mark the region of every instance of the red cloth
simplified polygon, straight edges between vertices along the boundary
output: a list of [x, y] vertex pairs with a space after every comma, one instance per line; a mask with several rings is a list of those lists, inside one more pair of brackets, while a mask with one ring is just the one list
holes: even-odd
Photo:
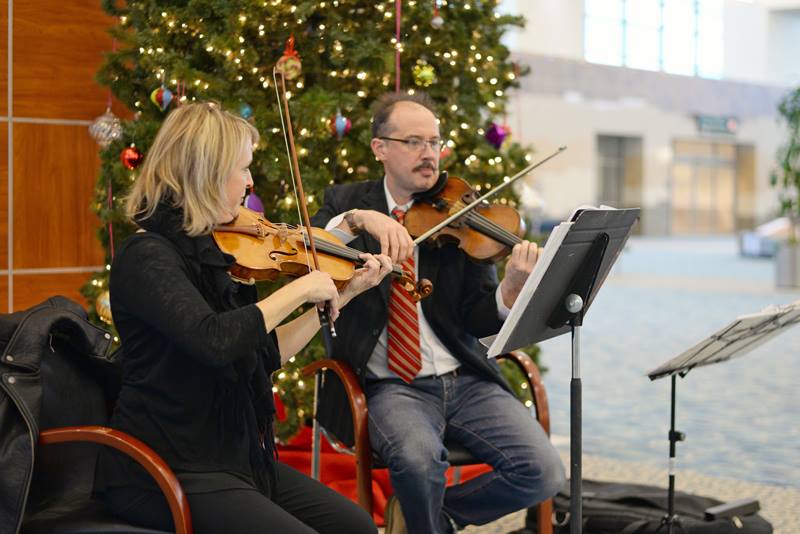
[[[352, 455], [337, 453], [323, 436], [322, 441], [320, 477], [321, 482], [357, 503], [357, 493], [355, 460]], [[312, 434], [311, 427], [303, 427], [288, 443], [277, 447], [280, 461], [310, 476]], [[377, 469], [372, 471], [372, 487], [374, 507], [373, 519], [378, 526], [384, 526], [384, 509], [388, 499], [393, 493], [387, 469]], [[465, 481], [491, 470], [487, 464], [461, 467], [461, 481]], [[452, 484], [454, 468], [450, 468], [447, 472], [448, 485]]]

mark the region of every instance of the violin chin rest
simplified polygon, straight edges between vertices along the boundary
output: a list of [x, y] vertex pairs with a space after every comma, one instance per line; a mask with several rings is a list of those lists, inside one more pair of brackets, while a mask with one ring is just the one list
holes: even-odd
[[448, 171], [441, 171], [437, 180], [433, 187], [426, 191], [415, 193], [411, 196], [416, 200], [425, 200], [436, 197], [445, 187], [447, 183], [448, 179]]

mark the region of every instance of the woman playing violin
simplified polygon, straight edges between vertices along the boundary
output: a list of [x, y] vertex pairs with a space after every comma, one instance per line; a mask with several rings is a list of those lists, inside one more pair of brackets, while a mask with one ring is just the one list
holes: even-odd
[[[112, 312], [122, 341], [123, 383], [110, 425], [133, 435], [152, 447], [172, 467], [188, 497], [195, 533], [253, 533], [376, 532], [372, 519], [349, 500], [276, 460], [272, 434], [273, 403], [270, 374], [306, 345], [321, 326], [314, 307], [297, 319], [281, 324], [299, 305], [329, 302], [332, 320], [353, 297], [379, 283], [392, 267], [388, 256], [363, 255], [364, 264], [340, 294], [328, 274], [316, 270], [291, 282], [259, 301], [254, 287], [233, 282], [227, 272], [235, 259], [219, 250], [210, 234], [214, 227], [235, 219], [247, 187], [253, 184], [248, 168], [258, 133], [250, 124], [210, 103], [187, 104], [171, 112], [158, 132], [127, 202], [127, 213], [142, 229], [125, 242], [113, 261], [110, 285]], [[106, 448], [101, 457], [97, 483], [112, 511], [132, 523], [154, 529], [171, 530], [172, 522], [167, 503], [150, 477], [136, 464]]]

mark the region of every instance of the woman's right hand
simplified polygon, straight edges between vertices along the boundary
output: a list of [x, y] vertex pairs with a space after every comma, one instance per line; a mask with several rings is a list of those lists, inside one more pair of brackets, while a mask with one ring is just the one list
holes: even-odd
[[292, 284], [298, 284], [300, 290], [305, 302], [318, 304], [319, 305], [328, 301], [330, 305], [329, 311], [331, 315], [331, 321], [335, 321], [339, 314], [339, 293], [330, 275], [319, 270], [315, 270], [293, 281]]

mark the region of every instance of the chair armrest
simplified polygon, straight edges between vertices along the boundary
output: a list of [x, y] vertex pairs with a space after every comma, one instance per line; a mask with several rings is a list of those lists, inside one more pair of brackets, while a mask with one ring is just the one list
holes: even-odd
[[525, 376], [529, 384], [530, 390], [533, 397], [537, 420], [549, 436], [550, 432], [549, 408], [546, 391], [541, 378], [541, 374], [537, 366], [529, 356], [523, 352], [519, 351], [514, 351], [506, 354], [498, 355], [498, 359], [506, 359], [512, 361], [520, 370]]
[[353, 423], [355, 446], [357, 450], [366, 448], [369, 452], [370, 464], [371, 462], [371, 453], [367, 428], [368, 413], [365, 395], [355, 374], [347, 363], [331, 359], [324, 359], [309, 364], [301, 370], [302, 376], [309, 376], [322, 371], [331, 371], [335, 373], [344, 385], [350, 408]]
[[[372, 465], [372, 454], [368, 431], [368, 409], [365, 395], [355, 374], [347, 363], [331, 359], [323, 359], [312, 363], [304, 367], [301, 371], [302, 375], [307, 377], [322, 371], [330, 371], [336, 374], [344, 386], [349, 403], [353, 425], [355, 450], [356, 468], [363, 473], [368, 473]], [[360, 476], [358, 486], [359, 501], [363, 507], [371, 513], [372, 507], [372, 494], [371, 483], [368, 477]]]
[[141, 441], [123, 432], [106, 427], [98, 426], [75, 426], [58, 428], [41, 431], [39, 435], [39, 445], [45, 445], [69, 442], [91, 442], [114, 448], [126, 454], [145, 468], [154, 479], [166, 498], [173, 517], [176, 534], [192, 534], [191, 518], [188, 501], [174, 473], [155, 451]]

